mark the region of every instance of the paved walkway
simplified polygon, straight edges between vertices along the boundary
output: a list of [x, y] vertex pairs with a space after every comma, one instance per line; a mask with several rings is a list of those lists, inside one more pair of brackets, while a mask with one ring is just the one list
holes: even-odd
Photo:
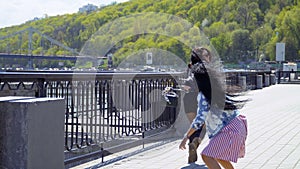
[[[235, 168], [240, 169], [300, 169], [300, 85], [284, 84], [279, 84], [259, 90], [250, 91], [246, 97], [252, 99], [252, 101], [248, 102], [245, 107], [241, 110], [248, 118], [248, 129], [249, 134], [246, 143], [246, 154], [245, 158], [239, 160], [238, 163], [234, 164]], [[187, 151], [178, 150], [180, 139], [176, 139], [153, 149], [151, 149], [123, 159], [102, 167], [104, 169], [207, 169], [201, 158], [194, 164], [187, 164]], [[198, 149], [201, 151], [209, 141], [206, 137]], [[83, 165], [77, 168], [88, 168], [87, 164]], [[94, 168], [99, 161], [93, 163]]]

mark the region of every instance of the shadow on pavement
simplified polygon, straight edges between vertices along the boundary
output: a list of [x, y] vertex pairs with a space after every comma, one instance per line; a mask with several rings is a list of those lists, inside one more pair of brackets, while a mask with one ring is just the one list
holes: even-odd
[[205, 165], [201, 165], [193, 163], [190, 164], [190, 165], [180, 168], [183, 169], [208, 169]]

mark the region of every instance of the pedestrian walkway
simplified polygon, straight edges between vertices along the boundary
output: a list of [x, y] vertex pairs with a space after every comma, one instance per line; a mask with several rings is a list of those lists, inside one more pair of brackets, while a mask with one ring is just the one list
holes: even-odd
[[[241, 111], [248, 119], [248, 137], [246, 143], [246, 155], [244, 159], [239, 159], [238, 163], [234, 164], [235, 168], [240, 169], [300, 169], [300, 85], [284, 84], [278, 84], [258, 90], [254, 90], [247, 93], [246, 97], [251, 99]], [[192, 164], [187, 164], [188, 151], [179, 150], [179, 146], [181, 139], [175, 139], [155, 148], [144, 151], [102, 167], [104, 169], [205, 169], [207, 168], [200, 157], [196, 163]], [[200, 152], [208, 142], [207, 137], [198, 148]], [[88, 166], [92, 168], [99, 168], [95, 162], [94, 167]], [[77, 167], [85, 168], [89, 168], [83, 165]]]

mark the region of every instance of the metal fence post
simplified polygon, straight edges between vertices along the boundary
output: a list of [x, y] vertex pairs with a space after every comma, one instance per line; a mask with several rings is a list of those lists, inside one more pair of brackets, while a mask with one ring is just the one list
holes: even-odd
[[38, 88], [36, 92], [36, 97], [46, 97], [46, 89], [44, 85], [45, 81], [45, 79], [41, 78], [40, 77], [37, 81], [37, 84]]

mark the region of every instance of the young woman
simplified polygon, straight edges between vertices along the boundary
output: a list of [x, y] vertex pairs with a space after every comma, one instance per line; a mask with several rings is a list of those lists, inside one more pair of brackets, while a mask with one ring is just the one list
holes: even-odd
[[232, 99], [228, 93], [225, 83], [224, 74], [217, 60], [207, 48], [199, 47], [192, 50], [191, 59], [191, 70], [194, 74], [199, 91], [197, 101], [198, 99], [198, 105], [197, 114], [191, 125], [191, 126], [185, 135], [179, 147], [181, 149], [186, 149], [185, 145], [188, 139], [194, 132], [205, 124], [207, 134], [210, 140], [208, 145], [204, 149], [201, 154], [203, 160], [209, 169], [221, 169], [220, 165], [227, 169], [233, 169], [231, 162], [237, 162], [238, 158], [244, 157], [245, 153], [245, 142], [247, 135], [247, 124], [246, 117], [240, 114], [238, 110], [244, 103], [246, 101], [240, 101]]

